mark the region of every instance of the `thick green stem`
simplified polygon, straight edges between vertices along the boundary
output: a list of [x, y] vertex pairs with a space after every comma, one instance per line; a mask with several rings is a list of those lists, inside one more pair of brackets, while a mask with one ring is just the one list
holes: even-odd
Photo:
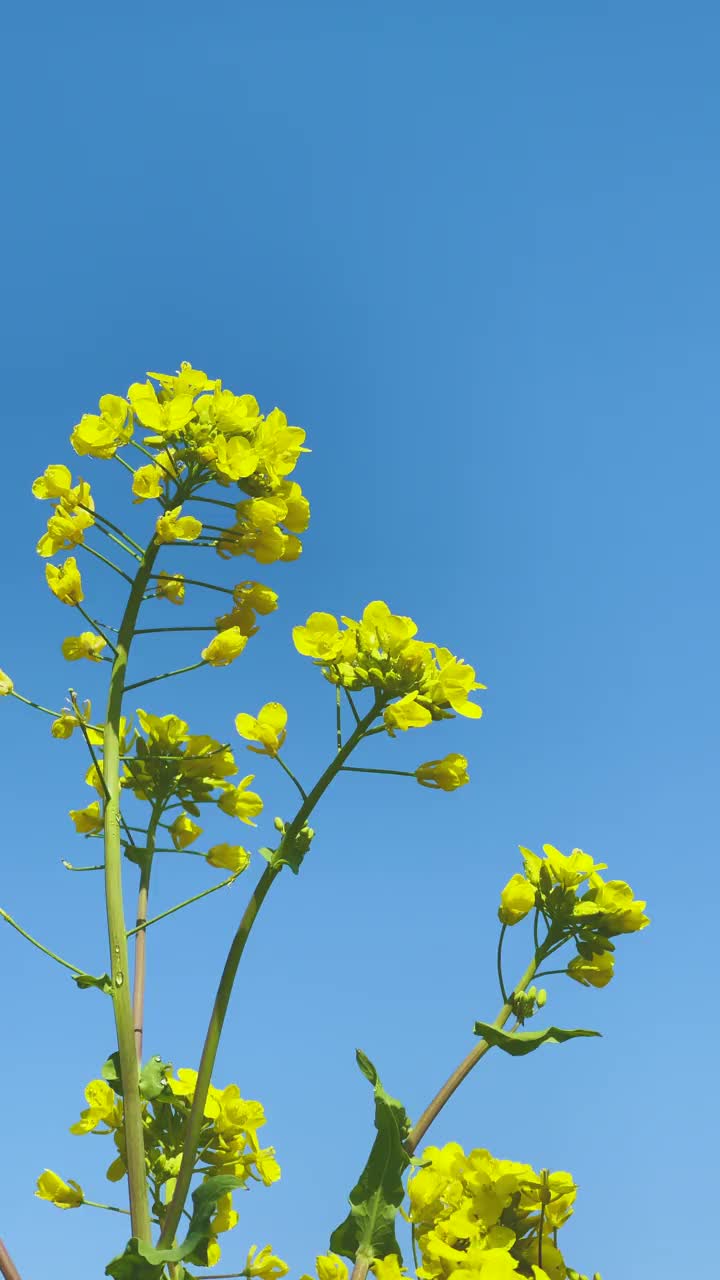
[[145, 852], [142, 858], [136, 917], [134, 965], [133, 1004], [133, 1020], [137, 1058], [139, 1067], [142, 1062], [146, 968], [146, 932], [149, 891], [157, 828], [163, 811], [163, 806], [161, 802], [153, 806], [146, 837]]
[[[447, 1102], [470, 1072], [485, 1055], [492, 1046], [486, 1041], [481, 1039], [453, 1072], [422, 1114], [404, 1144], [408, 1154], [412, 1155], [430, 1126]], [[520, 981], [502, 1007], [492, 1026], [499, 1029], [504, 1027], [513, 1013], [512, 996], [522, 993], [531, 981], [542, 959], [537, 952]]]
[[132, 586], [118, 635], [117, 650], [110, 681], [104, 740], [103, 774], [107, 791], [104, 820], [105, 846], [105, 883], [112, 991], [124, 1101], [124, 1121], [130, 1205], [133, 1235], [144, 1242], [152, 1242], [146, 1176], [142, 1112], [130, 990], [126, 926], [123, 903], [121, 825], [119, 776], [120, 762], [120, 722], [128, 657], [138, 614], [158, 550], [154, 540], [145, 551]]
[[[271, 886], [281, 871], [281, 866], [277, 862], [265, 868], [248, 903], [230, 947], [218, 986], [202, 1052], [186, 1134], [181, 1165], [172, 1199], [167, 1209], [159, 1241], [159, 1247], [167, 1247], [174, 1239], [188, 1194], [196, 1162], [205, 1106], [223, 1027], [239, 964], [254, 923]], [[293, 820], [287, 827], [278, 850], [278, 858], [284, 845], [290, 847], [306, 823], [315, 806], [377, 715], [382, 703], [377, 699], [367, 715], [362, 719], [303, 802]]]

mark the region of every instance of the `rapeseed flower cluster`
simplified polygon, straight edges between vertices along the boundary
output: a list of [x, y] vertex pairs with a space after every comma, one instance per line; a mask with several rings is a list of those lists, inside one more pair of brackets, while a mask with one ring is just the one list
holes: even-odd
[[[541, 1280], [565, 1280], [570, 1273], [557, 1242], [557, 1233], [571, 1216], [577, 1189], [570, 1174], [563, 1172], [536, 1172], [530, 1165], [494, 1158], [487, 1150], [477, 1149], [466, 1154], [458, 1143], [449, 1143], [443, 1147], [426, 1147], [408, 1185], [410, 1214], [420, 1255], [419, 1280], [517, 1280], [520, 1276]], [[377, 1280], [392, 1280], [383, 1266], [375, 1265]]]
[[524, 872], [513, 875], [502, 891], [498, 915], [503, 925], [512, 926], [526, 917], [530, 911], [537, 909], [548, 923], [554, 943], [561, 945], [563, 939], [576, 942], [577, 956], [567, 965], [567, 974], [583, 984], [600, 988], [608, 984], [614, 973], [614, 937], [643, 930], [650, 920], [644, 913], [646, 902], [634, 899], [632, 888], [622, 880], [605, 880], [601, 874], [608, 867], [577, 848], [567, 856], [550, 844], [543, 846], [544, 858], [523, 847]]
[[[383, 717], [386, 730], [392, 736], [399, 730], [426, 727], [430, 722], [457, 715], [479, 719], [483, 710], [468, 696], [474, 691], [486, 687], [475, 680], [475, 669], [441, 646], [416, 639], [417, 626], [411, 618], [393, 614], [385, 601], [374, 601], [367, 605], [359, 621], [343, 617], [340, 624], [332, 614], [316, 612], [310, 615], [305, 625], [293, 628], [293, 641], [298, 652], [313, 659], [328, 680], [352, 692], [370, 688], [384, 704]], [[431, 772], [424, 781], [433, 781]]]

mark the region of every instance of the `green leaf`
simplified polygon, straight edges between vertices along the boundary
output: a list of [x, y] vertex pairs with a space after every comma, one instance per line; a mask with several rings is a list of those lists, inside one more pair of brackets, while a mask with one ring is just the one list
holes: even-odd
[[101, 1070], [101, 1076], [113, 1089], [118, 1095], [122, 1096], [122, 1088], [119, 1053], [117, 1051], [110, 1055], [104, 1064]]
[[87, 974], [72, 975], [74, 981], [80, 989], [85, 989], [96, 988], [107, 994], [111, 994], [112, 990], [112, 983], [109, 975], [106, 973], [97, 977]]
[[565, 1030], [552, 1026], [541, 1031], [508, 1033], [487, 1023], [475, 1022], [474, 1033], [482, 1037], [490, 1046], [499, 1047], [512, 1056], [524, 1056], [546, 1043], [554, 1043], [561, 1044], [578, 1037], [595, 1037], [600, 1035], [597, 1031], [577, 1029]]
[[215, 1213], [218, 1200], [227, 1193], [243, 1185], [243, 1180], [232, 1175], [219, 1175], [208, 1178], [193, 1193], [193, 1211], [185, 1240], [181, 1244], [169, 1249], [157, 1249], [132, 1237], [124, 1252], [109, 1263], [104, 1273], [116, 1280], [160, 1280], [166, 1263], [188, 1261], [207, 1267], [207, 1250], [212, 1234], [210, 1225]]
[[373, 1087], [375, 1100], [375, 1125], [377, 1132], [367, 1163], [349, 1197], [350, 1211], [347, 1217], [334, 1231], [330, 1240], [331, 1250], [352, 1260], [361, 1255], [370, 1259], [396, 1254], [402, 1263], [402, 1257], [395, 1233], [395, 1220], [404, 1196], [402, 1176], [410, 1161], [403, 1144], [410, 1130], [410, 1124], [404, 1106], [385, 1092], [374, 1066], [362, 1051], [358, 1050], [356, 1056], [358, 1066]]

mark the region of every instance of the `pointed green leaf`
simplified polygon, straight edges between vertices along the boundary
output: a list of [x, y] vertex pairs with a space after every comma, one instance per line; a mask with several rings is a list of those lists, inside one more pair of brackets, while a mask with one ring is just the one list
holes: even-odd
[[350, 1211], [347, 1217], [333, 1232], [330, 1242], [331, 1250], [352, 1260], [359, 1255], [370, 1258], [396, 1254], [402, 1262], [402, 1257], [395, 1233], [395, 1220], [404, 1196], [402, 1176], [410, 1161], [403, 1144], [411, 1127], [403, 1105], [384, 1091], [374, 1065], [359, 1049], [356, 1055], [358, 1066], [374, 1088], [376, 1137], [365, 1167], [349, 1197]]
[[508, 1033], [487, 1023], [475, 1022], [474, 1033], [482, 1037], [489, 1045], [499, 1047], [512, 1056], [524, 1056], [546, 1043], [564, 1043], [576, 1037], [595, 1037], [600, 1035], [597, 1031], [577, 1029], [565, 1030], [552, 1026], [541, 1031]]
[[106, 973], [97, 977], [87, 974], [72, 975], [75, 982], [80, 989], [85, 989], [96, 988], [107, 994], [111, 994], [112, 990], [112, 985], [110, 976]]

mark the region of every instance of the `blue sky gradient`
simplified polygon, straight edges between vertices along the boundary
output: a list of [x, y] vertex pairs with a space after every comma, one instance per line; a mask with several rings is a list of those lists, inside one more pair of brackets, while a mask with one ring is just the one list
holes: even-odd
[[[75, 622], [48, 593], [35, 547], [48, 511], [30, 496], [31, 481], [52, 461], [76, 465], [67, 435], [102, 394], [186, 359], [307, 428], [311, 450], [297, 471], [314, 511], [301, 562], [258, 573], [281, 593], [281, 606], [235, 666], [157, 685], [139, 705], [184, 714], [195, 731], [230, 737], [233, 715], [278, 697], [291, 711], [287, 755], [310, 779], [333, 751], [333, 692], [291, 646], [290, 628], [315, 608], [353, 615], [379, 597], [472, 663], [488, 688], [480, 724], [456, 720], [365, 752], [400, 769], [456, 749], [469, 755], [473, 785], [447, 796], [404, 779], [347, 777], [322, 802], [314, 847], [298, 879], [282, 876], [245, 958], [215, 1076], [264, 1101], [284, 1180], [241, 1199], [241, 1226], [227, 1238], [223, 1271], [241, 1267], [249, 1245], [270, 1242], [298, 1276], [326, 1246], [371, 1142], [371, 1101], [352, 1055], [361, 1046], [414, 1117], [471, 1044], [474, 1019], [494, 1017], [497, 893], [518, 865], [517, 845], [584, 847], [648, 899], [652, 928], [620, 943], [617, 979], [602, 993], [554, 979], [547, 1012], [559, 1025], [596, 1027], [604, 1036], [512, 1061], [492, 1053], [442, 1114], [431, 1136], [573, 1173], [581, 1187], [575, 1220], [564, 1230], [571, 1264], [609, 1279], [664, 1280], [703, 1272], [712, 1253], [717, 1114], [713, 891], [716, 877], [718, 450], [718, 8], [708, 3], [447, 3], [246, 2], [53, 6], [29, 2], [7, 15], [3, 76], [5, 305], [0, 316], [5, 425], [2, 667], [40, 703], [61, 705], [69, 682], [99, 700], [104, 672], [65, 665], [58, 647]], [[2, 929], [1, 1229], [25, 1279], [96, 1277], [123, 1242], [123, 1222], [88, 1210], [63, 1214], [33, 1198], [34, 1179], [46, 1164], [103, 1200], [110, 1147], [66, 1132], [113, 1042], [110, 1003], [75, 986], [9, 929]], [[95, 972], [105, 967], [102, 896], [97, 877], [68, 875], [60, 859], [86, 860], [66, 813], [89, 800], [81, 742], [53, 742], [46, 719], [3, 701], [3, 906], [34, 933]], [[242, 882], [150, 932], [147, 1048], [181, 1065], [196, 1065], [214, 982], [248, 886]], [[129, 506], [121, 468], [82, 463], [101, 507], [146, 534], [151, 513]], [[258, 844], [294, 799], [271, 762], [251, 758], [266, 804]], [[180, 859], [159, 867], [156, 910], [213, 881]], [[141, 673], [193, 660], [194, 638], [147, 638]], [[113, 580], [93, 564], [86, 571], [93, 608], [116, 617], [123, 603]], [[254, 574], [252, 561], [216, 571], [228, 582]]]

